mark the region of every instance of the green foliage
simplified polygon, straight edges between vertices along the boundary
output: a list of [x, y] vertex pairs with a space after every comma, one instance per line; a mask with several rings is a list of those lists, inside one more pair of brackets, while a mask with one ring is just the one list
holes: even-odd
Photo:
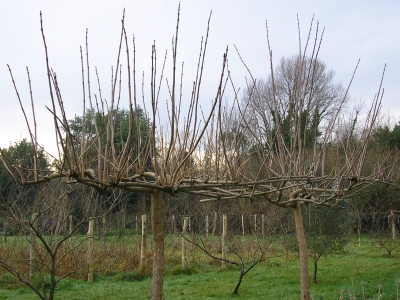
[[149, 141], [151, 133], [151, 124], [144, 111], [138, 106], [135, 110], [131, 111], [123, 109], [113, 109], [106, 112], [88, 109], [83, 116], [77, 116], [73, 119], [68, 121], [69, 132], [73, 134], [65, 137], [72, 139], [71, 143], [75, 145], [74, 154], [70, 151], [65, 152], [66, 158], [63, 166], [59, 165], [55, 166], [59, 169], [63, 168], [68, 169], [67, 161], [70, 159], [74, 161], [78, 155], [85, 164], [85, 168], [89, 167], [94, 170], [98, 169], [97, 159], [98, 153], [106, 153], [112, 157], [118, 158], [122, 153], [123, 149], [128, 149], [128, 155], [133, 158], [137, 158], [143, 161], [147, 168], [151, 166], [150, 155], [146, 151]]
[[[341, 253], [348, 242], [354, 221], [349, 209], [345, 209], [337, 207], [328, 207], [317, 205], [313, 205], [311, 206], [303, 206], [303, 220], [307, 241], [309, 253], [309, 257], [319, 257], [323, 255], [335, 253]], [[289, 246], [291, 250], [298, 251], [297, 239], [294, 235], [290, 240]]]
[[[19, 142], [15, 142], [12, 146], [11, 144], [7, 149], [2, 149], [1, 154], [14, 165], [21, 169], [25, 173], [27, 180], [34, 180], [33, 172], [28, 172], [28, 169], [31, 169], [34, 165], [34, 156], [35, 158], [34, 148], [33, 144], [24, 139]], [[12, 187], [13, 183], [15, 185], [14, 181], [12, 177], [8, 172], [2, 163], [0, 163], [0, 181], [1, 191], [4, 197], [8, 192], [11, 192]], [[40, 170], [45, 170], [49, 168], [50, 164], [47, 156], [42, 149], [38, 149], [37, 154], [37, 168]]]
[[[15, 142], [14, 145], [10, 145], [8, 149], [3, 149], [2, 152], [13, 164], [18, 166], [23, 169], [31, 168], [34, 164], [34, 147], [32, 143], [27, 141], [27, 139], [24, 139], [19, 142]], [[46, 170], [49, 166], [48, 157], [42, 149], [38, 149], [37, 155], [38, 155], [37, 165], [38, 169], [42, 170]]]
[[394, 148], [400, 149], [400, 124], [396, 124], [393, 128], [394, 129], [389, 128], [389, 126], [381, 126], [377, 128], [373, 134], [372, 141], [382, 146], [386, 145], [387, 146], [392, 149], [396, 149]]
[[[319, 115], [318, 110], [312, 113], [311, 113], [306, 110], [302, 110], [300, 117], [300, 127], [301, 125], [300, 135], [303, 142], [303, 147], [309, 148], [313, 147], [314, 143], [317, 139], [322, 133], [318, 127], [320, 123], [321, 116]], [[290, 105], [290, 108], [286, 116], [279, 116], [280, 118], [279, 123], [275, 122], [275, 112], [271, 109], [271, 116], [274, 121], [273, 125], [274, 124], [280, 124], [280, 129], [282, 137], [286, 147], [290, 148], [290, 144], [292, 143], [295, 130], [294, 109], [292, 102]], [[276, 136], [276, 128], [272, 132], [272, 136]], [[296, 144], [296, 148], [300, 147]]]
[[[132, 122], [131, 140], [131, 144], [136, 150], [138, 138], [137, 133], [139, 127], [142, 143], [144, 143], [149, 133], [150, 127], [149, 121], [141, 108], [137, 106], [137, 109], [133, 111], [131, 117], [129, 110], [121, 109], [117, 110], [115, 109], [107, 114], [100, 112], [96, 112], [88, 109], [85, 116], [76, 116], [73, 120], [69, 120], [69, 126], [71, 131], [78, 140], [82, 140], [83, 129], [87, 140], [86, 142], [91, 142], [96, 136], [96, 124], [99, 131], [100, 138], [104, 146], [107, 138], [107, 134], [113, 134], [113, 139], [112, 141], [117, 153], [118, 154], [128, 139], [129, 133], [129, 123]], [[111, 124], [113, 128], [113, 132], [107, 132], [107, 123]], [[110, 123], [109, 120], [113, 120]]]
[[[353, 218], [349, 209], [336, 207], [327, 207], [320, 205], [313, 205], [311, 206], [303, 206], [302, 212], [304, 220], [303, 221], [306, 234], [308, 251], [308, 256], [312, 259], [314, 264], [313, 281], [315, 284], [317, 281], [317, 265], [320, 258], [325, 255], [336, 253], [336, 254], [343, 253], [344, 249], [348, 242], [354, 222]], [[299, 252], [296, 236], [292, 236], [288, 244], [289, 249]], [[348, 206], [345, 202], [343, 206]]]
[[[19, 142], [16, 142], [7, 149], [2, 149], [1, 154], [15, 166], [17, 166], [24, 175], [23, 177], [27, 180], [34, 180], [34, 174], [31, 170], [34, 165], [35, 153], [33, 144], [24, 139]], [[3, 205], [7, 205], [5, 201], [13, 199], [13, 201], [18, 198], [21, 193], [23, 193], [32, 199], [37, 193], [40, 188], [36, 186], [29, 186], [22, 190], [21, 188], [0, 161], [0, 195], [3, 200], [0, 204], [0, 213], [3, 208]], [[37, 154], [37, 166], [38, 170], [48, 170], [50, 166], [49, 158], [42, 149], [38, 149]]]
[[32, 277], [31, 282], [34, 287], [39, 290], [49, 290], [50, 286], [50, 279], [51, 281], [50, 275], [41, 273], [42, 272], [38, 272]]
[[309, 208], [307, 206], [304, 210], [305, 228], [309, 250], [316, 255], [323, 255], [331, 253], [339, 253], [343, 250], [348, 241], [354, 221], [349, 209], [336, 207], [328, 207], [315, 205]]
[[14, 289], [17, 287], [19, 287], [19, 280], [14, 276], [10, 274], [7, 273], [0, 276], [0, 287], [2, 287], [2, 289]]

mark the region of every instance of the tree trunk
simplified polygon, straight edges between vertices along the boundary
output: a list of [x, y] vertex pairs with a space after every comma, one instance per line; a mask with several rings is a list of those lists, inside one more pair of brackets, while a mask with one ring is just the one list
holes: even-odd
[[56, 258], [56, 253], [54, 253], [51, 258], [51, 265], [50, 276], [50, 280], [49, 295], [48, 300], [52, 300], [54, 299], [56, 284], [57, 284], [56, 277], [56, 263], [57, 265]]
[[153, 241], [153, 264], [152, 285], [151, 300], [162, 300], [163, 286], [164, 260], [164, 243], [163, 220], [163, 205], [162, 192], [158, 190], [154, 190], [152, 194], [152, 219]]
[[313, 261], [314, 263], [313, 277], [312, 281], [315, 285], [317, 282], [317, 265], [318, 259], [316, 258], [315, 257]]
[[242, 281], [245, 274], [244, 273], [244, 267], [242, 263], [240, 266], [240, 274], [238, 280], [238, 281], [233, 292], [233, 294], [237, 294]]
[[297, 203], [293, 210], [293, 214], [294, 212], [296, 230], [299, 248], [300, 264], [300, 268], [301, 290], [301, 300], [310, 300], [310, 293], [308, 277], [308, 262], [307, 243], [304, 230], [302, 215], [301, 210], [301, 206]]

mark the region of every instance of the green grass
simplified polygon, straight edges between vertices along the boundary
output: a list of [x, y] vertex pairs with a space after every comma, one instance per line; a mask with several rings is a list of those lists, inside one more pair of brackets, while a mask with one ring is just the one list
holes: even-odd
[[[245, 276], [238, 295], [231, 295], [238, 277], [238, 270], [231, 267], [224, 269], [215, 264], [207, 264], [205, 259], [191, 261], [187, 270], [181, 271], [179, 265], [167, 263], [164, 282], [164, 299], [277, 299], [299, 299], [299, 265], [296, 256], [291, 255], [288, 257], [284, 256], [268, 260], [257, 266]], [[350, 293], [353, 297], [353, 282], [356, 299], [363, 299], [361, 282], [365, 282], [365, 299], [378, 299], [378, 285], [381, 285], [381, 299], [396, 299], [396, 281], [400, 276], [400, 251], [392, 253], [392, 258], [388, 258], [385, 251], [380, 249], [365, 238], [360, 246], [349, 243], [346, 254], [322, 257], [319, 263], [318, 276], [318, 284], [311, 284], [311, 294], [314, 299], [339, 299], [342, 289], [344, 299], [351, 299]], [[68, 279], [61, 281], [57, 287], [56, 299], [150, 299], [151, 278], [141, 277], [134, 273], [108, 272], [110, 273], [96, 276], [94, 284], [90, 284], [85, 281], [76, 279]], [[4, 275], [0, 280], [0, 299], [39, 299], [30, 289], [13, 284], [9, 276]], [[312, 271], [312, 266], [310, 261], [310, 276]]]

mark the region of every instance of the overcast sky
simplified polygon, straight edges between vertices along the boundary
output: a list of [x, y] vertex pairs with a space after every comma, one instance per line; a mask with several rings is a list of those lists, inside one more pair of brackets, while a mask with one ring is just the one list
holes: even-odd
[[[296, 14], [299, 16], [303, 46], [314, 14], [314, 28], [319, 21], [319, 31], [325, 30], [319, 57], [328, 67], [336, 72], [335, 81], [347, 86], [359, 58], [361, 62], [350, 90], [352, 100], [369, 104], [377, 92], [385, 62], [387, 66], [383, 85], [385, 89], [383, 112], [389, 112], [396, 122], [400, 120], [400, 0], [360, 1], [354, 0], [336, 1], [242, 1], [230, 0], [196, 1], [182, 0], [181, 6], [180, 29], [178, 47], [178, 66], [184, 61], [184, 99], [190, 98], [190, 88], [194, 79], [201, 37], [205, 35], [208, 17], [212, 11], [201, 100], [205, 108], [216, 93], [224, 50], [229, 47], [229, 66], [237, 88], [245, 88], [245, 76], [249, 76], [239, 59], [234, 47], [234, 43], [255, 78], [266, 77], [269, 73], [269, 61], [265, 25], [268, 20], [270, 39], [275, 63], [283, 56], [291, 56], [297, 53], [299, 44]], [[135, 34], [138, 79], [141, 83], [141, 73], [145, 73], [145, 87], [150, 84], [151, 46], [155, 40], [160, 71], [163, 56], [168, 49], [167, 61], [171, 62], [171, 40], [175, 32], [178, 1], [108, 1], [104, 0], [88, 1], [45, 1], [20, 0], [16, 1], [1, 1], [0, 18], [0, 83], [1, 97], [0, 120], [0, 147], [7, 147], [28, 134], [7, 66], [11, 67], [23, 103], [30, 115], [30, 98], [26, 70], [28, 65], [31, 78], [39, 131], [39, 142], [53, 151], [54, 145], [52, 118], [44, 105], [51, 106], [47, 83], [43, 43], [41, 38], [39, 12], [43, 12], [44, 26], [51, 66], [56, 72], [69, 118], [82, 114], [82, 93], [80, 56], [79, 47], [85, 45], [85, 32], [88, 27], [92, 90], [98, 94], [94, 67], [97, 67], [101, 81], [103, 98], [109, 99], [110, 92], [111, 68], [116, 63], [123, 8], [126, 10], [126, 29], [130, 39]], [[167, 93], [161, 95], [160, 101], [166, 101]], [[171, 72], [168, 68], [166, 76], [171, 77]], [[228, 99], [234, 95], [227, 93]]]

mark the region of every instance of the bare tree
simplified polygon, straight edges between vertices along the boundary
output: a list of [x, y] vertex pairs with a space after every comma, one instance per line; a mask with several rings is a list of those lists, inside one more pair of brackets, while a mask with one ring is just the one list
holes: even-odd
[[[74, 189], [70, 186], [53, 181], [37, 187], [39, 191], [33, 198], [27, 189], [21, 189], [16, 198], [12, 196], [8, 197], [1, 196], [0, 207], [0, 215], [19, 236], [13, 237], [8, 247], [9, 251], [5, 251], [0, 259], [0, 266], [34, 291], [42, 300], [54, 300], [56, 284], [71, 274], [87, 274], [86, 256], [81, 254], [88, 237], [75, 237], [85, 231], [89, 217], [102, 217], [90, 212], [90, 216], [81, 212], [82, 205], [76, 206], [71, 205]], [[73, 215], [81, 215], [79, 219], [69, 217]], [[74, 207], [66, 212], [65, 207]]]
[[[217, 110], [223, 94], [223, 80], [225, 76], [227, 53], [224, 53], [220, 83], [209, 115], [201, 116], [199, 106], [200, 89], [208, 36], [208, 27], [206, 37], [201, 42], [197, 75], [194, 82], [189, 108], [185, 119], [181, 120], [180, 106], [183, 95], [178, 90], [177, 54], [179, 21], [179, 9], [175, 36], [173, 40], [172, 55], [173, 64], [172, 80], [167, 81], [170, 98], [168, 109], [167, 126], [159, 126], [159, 88], [156, 81], [160, 80], [160, 86], [164, 77], [165, 57], [160, 76], [157, 79], [157, 54], [155, 44], [152, 48], [151, 87], [151, 107], [149, 123], [151, 128], [143, 140], [140, 126], [133, 126], [139, 122], [138, 116], [132, 112], [137, 110], [138, 92], [135, 65], [135, 45], [133, 39], [133, 73], [131, 69], [131, 60], [128, 40], [123, 17], [118, 56], [113, 81], [112, 98], [107, 105], [100, 95], [96, 100], [97, 107], [92, 99], [89, 66], [88, 43], [86, 43], [86, 76], [84, 70], [84, 61], [82, 53], [82, 79], [84, 95], [83, 103], [85, 115], [87, 99], [92, 112], [97, 108], [97, 112], [101, 113], [101, 108], [107, 107], [108, 118], [100, 127], [94, 122], [96, 134], [94, 140], [92, 134], [89, 138], [84, 115], [81, 136], [73, 136], [64, 108], [56, 73], [51, 69], [43, 27], [43, 23], [41, 18], [43, 40], [45, 49], [51, 105], [48, 109], [53, 115], [59, 150], [58, 169], [52, 172], [39, 170], [35, 161], [29, 172], [34, 174], [33, 178], [29, 177], [3, 153], [1, 158], [6, 168], [22, 186], [47, 182], [53, 179], [63, 177], [69, 184], [78, 182], [92, 187], [102, 194], [113, 188], [119, 188], [132, 192], [152, 194], [153, 263], [152, 299], [162, 299], [164, 263], [163, 201], [163, 192], [172, 194], [181, 191], [182, 187], [193, 187], [191, 176], [195, 169], [189, 162], [205, 134], [207, 126]], [[126, 56], [129, 103], [129, 133], [120, 150], [115, 151], [114, 119], [113, 110], [118, 107], [121, 85], [117, 84], [121, 77], [120, 62], [123, 45], [126, 51]], [[38, 150], [35, 121], [34, 129], [27, 123], [36, 154]], [[131, 132], [135, 127], [138, 132], [135, 146], [131, 140]], [[139, 151], [132, 157], [133, 145]], [[183, 132], [179, 126], [182, 121], [184, 125]], [[150, 159], [151, 166], [146, 165]]]
[[[166, 80], [169, 97], [167, 108], [167, 120], [163, 122], [159, 104], [160, 89], [164, 80], [165, 59], [160, 72], [158, 68], [156, 46], [152, 46], [151, 85], [151, 110], [146, 113], [150, 127], [149, 132], [142, 139], [138, 117], [133, 113], [138, 106], [139, 96], [137, 85], [135, 61], [135, 44], [133, 39], [133, 60], [131, 54], [123, 17], [118, 57], [112, 78], [112, 97], [107, 103], [102, 98], [99, 86], [99, 95], [92, 99], [88, 47], [86, 42], [86, 64], [82, 56], [83, 110], [85, 115], [87, 101], [91, 111], [106, 112], [107, 120], [100, 126], [94, 123], [96, 135], [89, 140], [84, 125], [80, 136], [75, 136], [69, 126], [56, 73], [51, 69], [43, 26], [42, 31], [46, 56], [47, 72], [51, 105], [48, 109], [54, 117], [54, 123], [59, 149], [58, 161], [60, 168], [51, 172], [42, 172], [35, 163], [28, 171], [30, 177], [2, 153], [1, 158], [6, 168], [21, 185], [40, 184], [62, 176], [68, 183], [79, 183], [92, 187], [101, 194], [111, 189], [119, 188], [127, 191], [151, 194], [152, 201], [153, 258], [152, 299], [162, 299], [164, 261], [163, 194], [190, 193], [202, 196], [204, 201], [211, 199], [227, 200], [237, 198], [248, 199], [259, 197], [276, 205], [293, 209], [300, 250], [302, 299], [309, 299], [307, 249], [300, 206], [307, 203], [331, 206], [373, 184], [386, 184], [391, 174], [391, 165], [377, 165], [369, 174], [364, 174], [364, 166], [371, 129], [379, 112], [382, 94], [380, 88], [367, 117], [360, 138], [351, 150], [343, 147], [343, 143], [335, 141], [335, 133], [340, 123], [340, 116], [347, 93], [342, 97], [318, 134], [315, 129], [311, 139], [307, 138], [308, 129], [313, 122], [312, 116], [320, 116], [321, 108], [317, 105], [312, 106], [311, 95], [318, 92], [316, 88], [319, 42], [317, 34], [311, 55], [305, 56], [311, 32], [303, 51], [300, 47], [296, 68], [299, 74], [306, 74], [305, 80], [297, 80], [288, 107], [290, 138], [286, 141], [282, 123], [282, 106], [278, 99], [271, 53], [272, 108], [274, 112], [268, 128], [274, 129], [266, 132], [254, 120], [247, 117], [247, 110], [250, 105], [239, 106], [237, 95], [234, 102], [239, 110], [240, 122], [234, 122], [234, 108], [224, 107], [222, 100], [226, 89], [231, 85], [235, 95], [239, 94], [227, 69], [227, 49], [224, 53], [219, 82], [209, 113], [204, 112], [199, 108], [200, 92], [209, 30], [200, 44], [197, 73], [193, 85], [187, 113], [181, 110], [182, 94], [182, 70], [180, 80], [177, 69], [179, 10], [176, 31], [172, 43], [172, 77]], [[114, 119], [113, 111], [119, 104], [121, 69], [123, 49], [126, 54], [127, 83], [129, 114], [129, 131], [138, 130], [137, 141], [133, 142], [129, 133], [118, 152], [115, 148]], [[249, 95], [260, 93], [253, 78], [249, 84]], [[37, 152], [36, 124], [32, 131], [28, 123], [30, 135]], [[327, 166], [327, 152], [342, 154], [331, 157], [335, 167]], [[244, 137], [249, 135], [253, 138], [252, 147], [244, 144]], [[235, 131], [235, 138], [227, 134]], [[138, 152], [132, 155], [132, 148]]]
[[[273, 71], [273, 75], [269, 75], [266, 79], [258, 79], [255, 83], [257, 92], [254, 92], [254, 88], [250, 86], [244, 92], [244, 104], [249, 106], [247, 113], [253, 115], [254, 120], [263, 132], [268, 132], [271, 124], [273, 127], [276, 109], [282, 125], [281, 131], [289, 136], [290, 128], [293, 124], [296, 112], [294, 110], [299, 109], [295, 104], [295, 99], [300, 97], [304, 104], [302, 106], [303, 118], [308, 118], [307, 123], [309, 131], [314, 125], [314, 129], [319, 126], [322, 121], [326, 121], [328, 117], [336, 114], [338, 107], [341, 107], [347, 99], [346, 91], [341, 84], [335, 84], [333, 81], [335, 73], [331, 70], [327, 70], [325, 63], [316, 57], [311, 57], [299, 54], [289, 58], [283, 57]], [[299, 94], [299, 86], [301, 86], [301, 97]], [[276, 108], [273, 102], [276, 101]]]
[[[275, 243], [281, 237], [276, 231], [279, 225], [275, 224], [272, 226], [268, 226], [264, 233], [260, 232], [245, 237], [235, 235], [235, 233], [229, 232], [225, 245], [228, 254], [225, 257], [217, 253], [221, 252], [221, 243], [216, 244], [216, 239], [209, 240], [204, 233], [204, 230], [197, 233], [190, 237], [183, 232], [182, 237], [187, 241], [195, 246], [208, 256], [212, 258], [237, 267], [239, 268], [239, 275], [235, 286], [233, 290], [233, 294], [237, 294], [243, 280], [244, 276], [260, 263], [268, 259], [280, 256], [275, 253]], [[229, 230], [236, 230], [234, 226], [230, 226]], [[228, 224], [232, 224], [231, 220]]]
[[[319, 37], [317, 24], [316, 36], [311, 47], [311, 55], [306, 55], [309, 45], [312, 25], [304, 49], [302, 49], [299, 29], [299, 41], [300, 49], [295, 61], [293, 84], [287, 98], [281, 98], [280, 86], [275, 80], [275, 75], [272, 63], [272, 52], [270, 48], [271, 72], [269, 98], [265, 108], [258, 108], [258, 112], [248, 113], [255, 99], [262, 99], [262, 92], [253, 76], [248, 86], [244, 103], [241, 107], [242, 120], [249, 135], [253, 137], [253, 152], [248, 155], [248, 161], [254, 161], [260, 168], [247, 170], [241, 165], [238, 169], [246, 184], [240, 183], [241, 188], [234, 191], [219, 191], [207, 192], [210, 197], [221, 199], [231, 199], [237, 197], [261, 197], [276, 205], [293, 209], [299, 247], [301, 287], [302, 299], [309, 299], [307, 244], [304, 229], [301, 208], [302, 204], [313, 204], [329, 206], [335, 206], [340, 204], [341, 199], [350, 198], [374, 188], [380, 188], [387, 184], [392, 175], [393, 162], [379, 160], [370, 168], [365, 168], [368, 144], [374, 123], [379, 113], [383, 92], [380, 85], [371, 107], [365, 118], [357, 140], [349, 145], [349, 141], [339, 139], [341, 124], [341, 117], [347, 97], [348, 88], [344, 93], [339, 93], [335, 105], [331, 107], [328, 102], [318, 102], [318, 80], [317, 71], [321, 64], [317, 58], [323, 36]], [[231, 171], [235, 165], [227, 160], [228, 167]]]

